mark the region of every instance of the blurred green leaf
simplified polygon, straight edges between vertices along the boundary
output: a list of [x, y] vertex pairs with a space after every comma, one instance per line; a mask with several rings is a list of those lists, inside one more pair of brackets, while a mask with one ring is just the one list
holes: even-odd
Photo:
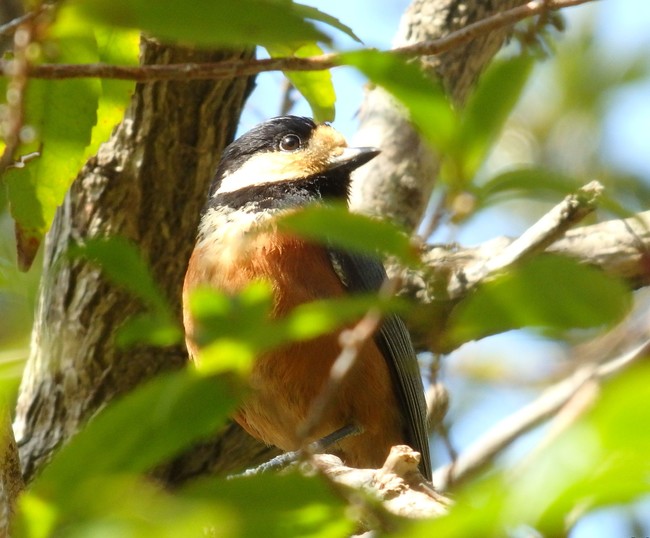
[[221, 377], [201, 376], [190, 369], [158, 376], [120, 399], [110, 404], [102, 411], [57, 454], [32, 485], [32, 491], [61, 501], [70, 494], [69, 489], [93, 476], [129, 472], [143, 472], [168, 459], [190, 444], [214, 432], [226, 422], [237, 402], [232, 385]]
[[171, 320], [168, 316], [155, 313], [143, 313], [145, 314], [135, 315], [126, 320], [118, 329], [116, 336], [116, 344], [120, 347], [129, 347], [138, 344], [145, 344], [160, 347], [166, 347], [181, 342], [183, 337], [183, 332], [177, 323]]
[[13, 536], [36, 538], [47, 538], [51, 536], [59, 518], [59, 511], [52, 503], [42, 499], [28, 492], [24, 492], [20, 497], [18, 501], [19, 510], [12, 525], [12, 532]]
[[346, 506], [342, 501], [324, 481], [317, 477], [308, 478], [295, 473], [283, 476], [266, 474], [244, 479], [224, 481], [213, 479], [203, 481], [185, 488], [181, 493], [184, 498], [211, 501], [227, 507], [227, 512], [235, 517], [239, 531], [238, 536], [264, 536], [269, 538], [293, 536], [321, 538], [350, 536], [356, 525], [346, 517]]
[[[479, 206], [483, 208], [510, 200], [524, 198], [537, 201], [557, 202], [560, 198], [574, 192], [585, 183], [584, 179], [571, 176], [548, 168], [522, 167], [498, 174], [473, 190]], [[601, 208], [620, 218], [626, 218], [631, 216], [635, 210], [643, 211], [650, 202], [650, 189], [641, 178], [629, 175], [618, 174], [614, 176], [599, 178], [605, 181], [605, 191], [599, 202]]]
[[289, 340], [304, 340], [314, 338], [331, 332], [345, 324], [357, 321], [367, 312], [372, 309], [385, 313], [392, 313], [403, 310], [406, 306], [404, 302], [398, 298], [385, 298], [375, 294], [357, 294], [329, 300], [319, 300], [300, 305], [291, 311], [289, 315], [278, 322], [284, 339]]
[[595, 405], [579, 422], [541, 453], [514, 485], [513, 496], [524, 498], [533, 494], [537, 496], [537, 502], [527, 507], [520, 501], [512, 510], [521, 510], [533, 524], [547, 536], [564, 529], [567, 515], [578, 507], [586, 513], [600, 507], [628, 503], [648, 494], [650, 483], [650, 463], [646, 457], [650, 448], [650, 429], [639, 426], [648, 422], [647, 389], [650, 379], [650, 368], [641, 361], [628, 371], [619, 373], [617, 378], [603, 384]]
[[432, 147], [442, 154], [449, 153], [456, 139], [459, 121], [458, 117], [441, 86], [425, 76], [415, 63], [409, 63], [404, 59], [394, 54], [374, 51], [359, 51], [342, 54], [342, 63], [355, 67], [374, 83], [382, 87], [396, 98], [406, 109], [412, 122]]
[[272, 297], [272, 291], [268, 282], [254, 282], [237, 294], [228, 295], [212, 288], [198, 288], [192, 291], [189, 300], [190, 308], [194, 322], [193, 339], [202, 347], [221, 339], [240, 341], [257, 350], [276, 342], [274, 326], [271, 321]]
[[[120, 538], [148, 538], [152, 537], [175, 538], [182, 536], [210, 536], [205, 532], [208, 527], [221, 530], [232, 529], [232, 517], [217, 505], [183, 499], [166, 491], [158, 485], [140, 476], [119, 475], [90, 476], [69, 488], [64, 498], [47, 498], [30, 491], [20, 497], [18, 515], [15, 519], [13, 537], [45, 538], [49, 536]], [[34, 520], [44, 516], [43, 520]]]
[[[267, 283], [256, 281], [236, 295], [227, 295], [210, 288], [197, 288], [190, 296], [190, 306], [195, 324], [193, 338], [202, 346], [208, 346], [201, 354], [201, 361], [207, 360], [210, 365], [206, 367], [211, 371], [220, 371], [220, 351], [222, 345], [230, 346], [237, 345], [259, 352], [294, 341], [308, 340], [330, 333], [346, 324], [357, 321], [370, 309], [377, 309], [382, 312], [395, 311], [404, 307], [403, 302], [395, 298], [383, 298], [375, 294], [362, 294], [309, 302], [296, 307], [287, 316], [273, 320], [271, 313], [273, 303], [271, 290]], [[214, 347], [214, 342], [222, 342]]]
[[210, 0], [197, 0], [187, 3], [170, 0], [159, 0], [153, 5], [147, 0], [81, 0], [79, 6], [87, 16], [104, 24], [144, 30], [164, 39], [205, 46], [268, 45], [312, 41], [331, 42], [330, 38], [314, 26], [313, 20], [326, 23], [353, 36], [350, 30], [334, 18], [315, 9], [285, 0], [221, 0], [217, 2]]
[[622, 282], [607, 276], [599, 270], [580, 264], [573, 260], [558, 256], [544, 255], [528, 262], [480, 286], [477, 290], [458, 305], [450, 320], [450, 338], [456, 342], [464, 342], [484, 336], [522, 327], [541, 327], [555, 331], [565, 331], [570, 329], [595, 327], [616, 322], [628, 311], [631, 303], [630, 291]]
[[[318, 122], [333, 121], [335, 117], [335, 106], [336, 96], [330, 70], [320, 71], [285, 71], [285, 75], [299, 92], [303, 95], [311, 107], [314, 119]], [[267, 47], [269, 54], [273, 57], [291, 56], [306, 57], [318, 55], [323, 53], [322, 49], [315, 43], [308, 43], [295, 50], [288, 46], [276, 45]]]
[[[34, 249], [25, 256], [29, 265], [42, 236], [49, 228], [56, 209], [62, 202], [66, 192], [84, 162], [86, 146], [90, 143], [92, 129], [96, 122], [96, 113], [100, 91], [100, 82], [95, 79], [72, 79], [57, 81], [30, 79], [25, 96], [25, 120], [23, 130], [23, 143], [17, 153], [22, 154], [38, 151], [40, 155], [22, 167], [15, 167], [8, 170], [5, 176], [12, 215], [19, 231], [19, 250], [28, 251]], [[51, 32], [49, 41], [43, 49], [53, 55], [46, 60], [56, 63], [95, 63], [99, 59], [95, 37], [92, 28], [80, 21], [71, 10], [62, 10]]]
[[234, 372], [241, 377], [247, 377], [250, 373], [256, 359], [255, 346], [250, 343], [232, 338], [222, 337], [211, 342], [201, 348], [197, 357], [193, 357], [195, 363], [198, 371], [202, 374], [209, 375], [219, 374], [228, 371]]
[[330, 206], [313, 206], [299, 211], [293, 212], [282, 217], [277, 221], [278, 228], [285, 231], [293, 232], [303, 237], [352, 251], [373, 255], [393, 256], [400, 260], [403, 264], [412, 266], [420, 264], [417, 248], [412, 244], [408, 235], [391, 222], [349, 212], [346, 207]]
[[592, 407], [556, 439], [522, 464], [515, 462], [515, 468], [471, 481], [455, 493], [455, 503], [448, 516], [416, 523], [399, 534], [407, 538], [423, 538], [431, 536], [462, 538], [469, 536], [499, 536], [518, 535], [513, 528], [537, 528], [544, 537], [566, 535], [567, 521], [604, 506], [614, 506], [647, 497], [650, 480], [650, 461], [647, 457], [650, 446], [650, 429], [642, 426], [648, 422], [647, 388], [650, 383], [650, 366], [641, 362], [628, 371], [619, 373], [617, 378], [603, 384], [599, 393], [587, 391], [586, 400], [577, 395], [575, 405], [584, 405], [590, 396], [597, 397]]
[[89, 477], [71, 486], [64, 498], [49, 497], [30, 491], [22, 496], [14, 537], [44, 538], [51, 535], [83, 538], [94, 536], [122, 538], [126, 536], [133, 538], [203, 536], [221, 536], [230, 538], [266, 536], [270, 538], [294, 536], [320, 538], [342, 538], [353, 533], [355, 523], [346, 517], [346, 505], [319, 477], [307, 478], [293, 474], [283, 476], [265, 475], [243, 480], [210, 479], [173, 493], [139, 476], [116, 474]]
[[475, 193], [482, 207], [511, 199], [523, 197], [553, 201], [575, 191], [581, 186], [581, 182], [576, 178], [545, 168], [518, 168], [500, 174], [490, 179], [477, 189]]
[[443, 176], [449, 184], [461, 183], [460, 188], [473, 180], [479, 168], [483, 163], [501, 132], [507, 119], [520, 97], [534, 65], [534, 58], [527, 56], [520, 56], [493, 62], [481, 79], [477, 88], [471, 95], [466, 105], [461, 112], [457, 143], [452, 145], [452, 152], [445, 155], [443, 171]]

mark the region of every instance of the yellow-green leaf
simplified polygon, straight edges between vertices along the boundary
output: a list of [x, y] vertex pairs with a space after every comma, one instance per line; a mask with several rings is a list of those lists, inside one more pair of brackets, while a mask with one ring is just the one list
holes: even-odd
[[[333, 121], [335, 117], [335, 106], [336, 96], [330, 71], [325, 69], [320, 71], [284, 71], [285, 75], [308, 102], [312, 110], [314, 119], [318, 122]], [[271, 57], [284, 57], [288, 56], [305, 57], [320, 55], [324, 51], [315, 43], [307, 43], [294, 50], [287, 46], [278, 45], [266, 47]]]

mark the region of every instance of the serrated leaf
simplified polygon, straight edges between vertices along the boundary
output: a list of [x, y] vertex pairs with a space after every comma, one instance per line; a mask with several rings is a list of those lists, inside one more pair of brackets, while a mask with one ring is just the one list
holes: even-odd
[[[317, 29], [309, 19], [319, 20], [331, 24], [336, 20], [316, 10], [284, 0], [223, 0], [216, 2], [209, 0], [197, 0], [187, 3], [170, 0], [159, 0], [153, 5], [147, 0], [82, 0], [79, 5], [83, 12], [92, 19], [108, 25], [140, 29], [164, 39], [204, 46], [216, 46], [267, 45], [313, 41], [330, 42], [330, 37]], [[337, 28], [342, 29], [343, 25], [338, 22]]]
[[507, 59], [495, 61], [481, 78], [479, 85], [461, 112], [457, 143], [453, 147], [453, 152], [445, 156], [447, 174], [443, 168], [447, 182], [460, 182], [464, 184], [472, 181], [500, 133], [506, 120], [519, 99], [534, 65], [534, 58], [527, 56], [519, 56]]
[[415, 63], [409, 63], [404, 59], [393, 54], [374, 51], [359, 51], [342, 54], [342, 63], [356, 67], [360, 71], [374, 83], [381, 86], [395, 97], [406, 109], [412, 122], [432, 147], [441, 153], [448, 153], [455, 140], [459, 122], [458, 117], [441, 86], [425, 76]]
[[159, 376], [113, 403], [102, 411], [57, 454], [31, 486], [31, 490], [36, 493], [46, 493], [50, 498], [64, 497], [69, 494], [68, 489], [92, 476], [116, 473], [143, 472], [168, 459], [193, 442], [212, 433], [225, 424], [237, 401], [231, 386], [223, 378], [200, 376], [191, 371], [181, 371]]
[[[19, 256], [23, 268], [27, 269], [31, 264], [40, 240], [50, 227], [56, 208], [61, 204], [68, 189], [84, 162], [86, 148], [90, 142], [92, 129], [96, 122], [96, 113], [100, 89], [99, 81], [94, 79], [74, 79], [53, 81], [30, 79], [25, 95], [25, 110], [24, 131], [33, 131], [33, 139], [21, 145], [18, 155], [37, 150], [41, 154], [22, 167], [9, 169], [5, 176], [12, 216], [16, 222]], [[56, 57], [49, 60], [56, 63], [94, 63], [98, 61], [97, 45], [91, 28], [83, 24], [68, 10], [63, 10], [53, 27], [47, 50], [56, 50]]]
[[408, 235], [391, 222], [349, 212], [347, 208], [332, 206], [313, 206], [300, 211], [293, 212], [278, 219], [278, 229], [294, 232], [304, 237], [328, 244], [358, 252], [374, 255], [394, 256], [406, 265], [417, 265], [420, 261], [416, 249], [412, 244]]
[[620, 320], [630, 307], [630, 291], [623, 283], [606, 275], [599, 270], [580, 264], [573, 260], [558, 256], [544, 255], [520, 266], [480, 286], [477, 290], [458, 305], [451, 318], [449, 333], [453, 342], [464, 342], [484, 336], [522, 327], [537, 327], [555, 331], [602, 326]]
[[[308, 102], [312, 110], [314, 119], [318, 122], [333, 121], [335, 117], [335, 106], [336, 96], [330, 71], [325, 69], [320, 71], [284, 71], [285, 75]], [[314, 42], [300, 46], [296, 51], [286, 46], [270, 46], [266, 48], [272, 57], [284, 57], [293, 55], [297, 57], [307, 57], [323, 54], [322, 49]]]

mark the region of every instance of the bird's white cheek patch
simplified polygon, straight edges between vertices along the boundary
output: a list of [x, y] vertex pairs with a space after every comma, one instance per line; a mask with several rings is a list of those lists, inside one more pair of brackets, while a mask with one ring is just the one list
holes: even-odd
[[216, 194], [229, 193], [249, 187], [301, 179], [327, 171], [332, 157], [340, 155], [343, 150], [347, 145], [343, 136], [328, 125], [321, 125], [316, 128], [311, 138], [305, 147], [295, 152], [286, 152], [276, 151], [257, 154], [248, 159], [240, 168], [228, 174], [222, 178], [221, 184]]
[[222, 178], [217, 194], [232, 192], [252, 186], [274, 183], [306, 177], [304, 164], [301, 165], [302, 157], [301, 153], [274, 153], [265, 153], [253, 156], [238, 169]]

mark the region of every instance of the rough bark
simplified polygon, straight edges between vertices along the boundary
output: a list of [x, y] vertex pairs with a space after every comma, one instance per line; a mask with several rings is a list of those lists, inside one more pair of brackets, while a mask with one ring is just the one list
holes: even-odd
[[[356, 173], [351, 202], [354, 209], [370, 214], [389, 217], [409, 230], [415, 230], [423, 215], [435, 183], [439, 164], [438, 159], [422, 141], [410, 123], [402, 108], [382, 88], [375, 88], [367, 92], [360, 114], [360, 127], [354, 139], [355, 145], [380, 147], [383, 152]], [[500, 11], [524, 4], [525, 0], [414, 0], [403, 16], [393, 45], [401, 46], [442, 37], [471, 23]], [[454, 103], [461, 107], [477, 79], [508, 37], [510, 30], [506, 28], [489, 34], [442, 55], [421, 59], [425, 69], [431, 76], [440, 78]]]
[[11, 518], [14, 511], [15, 503], [23, 487], [23, 482], [21, 473], [17, 446], [14, 437], [11, 426], [11, 421], [8, 404], [3, 400], [0, 418], [0, 471], [0, 536], [8, 536], [11, 524]]
[[[187, 361], [185, 347], [117, 349], [113, 338], [116, 327], [143, 306], [131, 295], [106, 281], [95, 265], [64, 257], [70, 244], [105, 235], [122, 235], [137, 243], [180, 319], [180, 290], [207, 187], [223, 146], [232, 139], [241, 109], [252, 82], [246, 78], [215, 82], [203, 81], [141, 84], [137, 87], [124, 121], [83, 169], [58, 212], [45, 246], [44, 269], [30, 355], [20, 389], [15, 427], [24, 475], [29, 479], [47, 461], [53, 450], [75, 433], [84, 422], [105, 403], [162, 370], [181, 366]], [[142, 40], [142, 58], [145, 63], [211, 62], [251, 57], [252, 51], [198, 52]]]

